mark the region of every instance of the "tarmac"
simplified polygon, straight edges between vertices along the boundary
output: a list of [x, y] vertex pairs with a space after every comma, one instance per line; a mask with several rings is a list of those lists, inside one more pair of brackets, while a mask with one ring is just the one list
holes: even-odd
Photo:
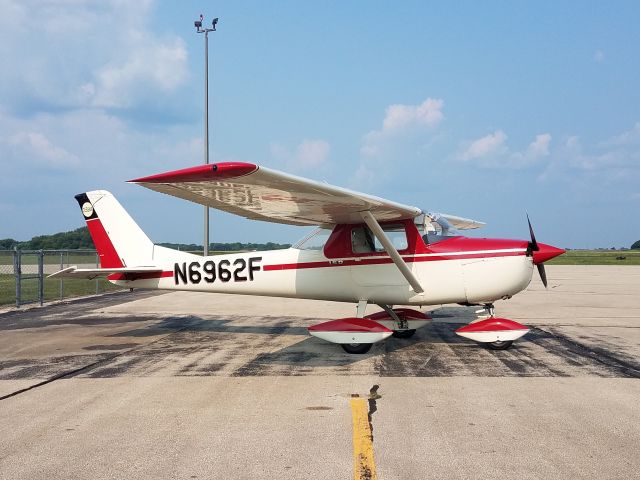
[[493, 351], [455, 335], [454, 330], [474, 317], [474, 308], [451, 305], [431, 307], [433, 321], [410, 339], [391, 339], [375, 345], [367, 355], [348, 355], [338, 346], [307, 335], [306, 327], [321, 321], [355, 315], [355, 305], [316, 301], [182, 292], [126, 292], [0, 314], [0, 479], [112, 478], [143, 479], [354, 478], [354, 428], [350, 401], [355, 394], [367, 399], [376, 470], [361, 478], [400, 479], [587, 478], [628, 479], [640, 477], [640, 266], [548, 266], [549, 287], [546, 291], [536, 277], [528, 289], [507, 302], [496, 302], [496, 314], [532, 327], [532, 331], [505, 351]]

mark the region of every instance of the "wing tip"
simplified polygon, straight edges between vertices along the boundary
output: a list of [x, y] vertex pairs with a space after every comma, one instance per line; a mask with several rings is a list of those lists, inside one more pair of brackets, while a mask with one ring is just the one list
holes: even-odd
[[259, 166], [251, 163], [239, 162], [222, 162], [210, 164], [200, 165], [183, 169], [175, 170], [131, 180], [127, 182], [140, 184], [157, 183], [195, 182], [209, 180], [220, 180], [241, 177], [253, 173], [259, 169]]

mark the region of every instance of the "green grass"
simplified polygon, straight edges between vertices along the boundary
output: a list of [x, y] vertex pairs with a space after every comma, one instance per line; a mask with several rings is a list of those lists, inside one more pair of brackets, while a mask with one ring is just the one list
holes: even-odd
[[[553, 265], [640, 265], [640, 250], [615, 251], [609, 250], [571, 250], [562, 255], [551, 260], [546, 264]], [[0, 255], [0, 305], [10, 305], [15, 304], [15, 276], [11, 273], [13, 269], [13, 254]], [[96, 280], [72, 279], [64, 279], [62, 285], [63, 298], [91, 295], [96, 293]], [[38, 282], [36, 278], [23, 279], [22, 286], [22, 301], [38, 301]], [[44, 301], [60, 300], [61, 279], [45, 279], [44, 288]], [[64, 257], [64, 266], [95, 263], [95, 253], [74, 253]], [[98, 279], [98, 293], [117, 290], [121, 288], [112, 284], [105, 279]], [[45, 255], [45, 264], [60, 266], [60, 255]], [[37, 264], [37, 255], [25, 254], [22, 259], [23, 265], [32, 265]], [[212, 255], [233, 252], [211, 252]]]
[[[564, 254], [549, 261], [547, 264], [552, 265], [640, 265], [640, 250], [622, 250], [618, 251], [608, 250], [570, 250]], [[618, 259], [618, 257], [624, 257], [624, 259]]]
[[[78, 279], [64, 279], [62, 283], [60, 279], [49, 279], [45, 278], [44, 285], [44, 301], [47, 302], [61, 299], [61, 287], [64, 298], [92, 295], [96, 294], [96, 282], [98, 293], [120, 290], [122, 288], [112, 284], [105, 279], [92, 280]], [[15, 305], [16, 293], [15, 276], [13, 275], [4, 274], [0, 276], [0, 305]], [[21, 286], [21, 295], [23, 303], [28, 302], [38, 302], [38, 278], [23, 278]]]
[[[91, 252], [74, 252], [69, 254], [65, 254], [61, 257], [60, 253], [45, 253], [44, 258], [44, 265], [60, 265], [61, 259], [65, 266], [68, 266], [80, 264], [87, 264], [96, 265], [96, 254]], [[21, 256], [21, 261], [22, 265], [37, 265], [39, 255], [36, 253], [23, 253]], [[13, 266], [13, 253], [2, 252], [0, 255], [0, 266], [7, 265]]]
[[[67, 298], [91, 295], [118, 290], [123, 287], [113, 285], [104, 278], [96, 280], [74, 279], [62, 279], [57, 278], [49, 279], [45, 276], [61, 268], [61, 259], [63, 268], [75, 265], [96, 266], [96, 254], [92, 252], [71, 252], [62, 256], [58, 253], [45, 253], [44, 258], [45, 271], [44, 292], [44, 301], [60, 300], [62, 290], [62, 298]], [[16, 292], [15, 277], [13, 273], [13, 251], [1, 251], [0, 256], [0, 305], [14, 305], [16, 300]], [[38, 264], [39, 257], [38, 253], [23, 253], [21, 257], [23, 276], [21, 287], [21, 302], [38, 302], [38, 278], [25, 278], [36, 276], [37, 269], [32, 267]], [[210, 251], [211, 256], [238, 252], [216, 251]], [[201, 255], [203, 252], [193, 252]]]

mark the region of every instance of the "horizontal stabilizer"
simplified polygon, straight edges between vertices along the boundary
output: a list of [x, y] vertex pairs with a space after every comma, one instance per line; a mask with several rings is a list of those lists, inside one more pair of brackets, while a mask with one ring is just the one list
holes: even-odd
[[76, 266], [71, 266], [49, 275], [47, 278], [58, 277], [67, 278], [90, 279], [94, 279], [98, 277], [102, 277], [117, 273], [130, 274], [142, 274], [160, 272], [164, 271], [161, 268], [153, 266], [127, 267], [113, 268], [80, 269]]

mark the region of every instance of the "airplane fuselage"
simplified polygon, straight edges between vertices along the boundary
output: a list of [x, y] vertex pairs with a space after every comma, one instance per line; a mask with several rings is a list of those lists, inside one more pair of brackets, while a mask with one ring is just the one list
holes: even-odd
[[109, 277], [114, 283], [131, 288], [147, 288], [286, 297], [351, 302], [366, 300], [372, 303], [394, 305], [431, 305], [447, 303], [490, 303], [496, 300], [508, 298], [526, 288], [531, 281], [533, 268], [533, 258], [527, 255], [527, 242], [516, 240], [473, 239], [462, 237], [452, 237], [431, 245], [423, 245], [402, 257], [422, 285], [424, 293], [416, 294], [387, 255], [375, 253], [364, 255], [354, 254], [336, 257], [330, 250], [302, 250], [294, 248], [257, 252], [250, 252], [204, 257], [158, 247], [157, 263], [164, 270], [159, 273], [132, 275], [116, 274]]

